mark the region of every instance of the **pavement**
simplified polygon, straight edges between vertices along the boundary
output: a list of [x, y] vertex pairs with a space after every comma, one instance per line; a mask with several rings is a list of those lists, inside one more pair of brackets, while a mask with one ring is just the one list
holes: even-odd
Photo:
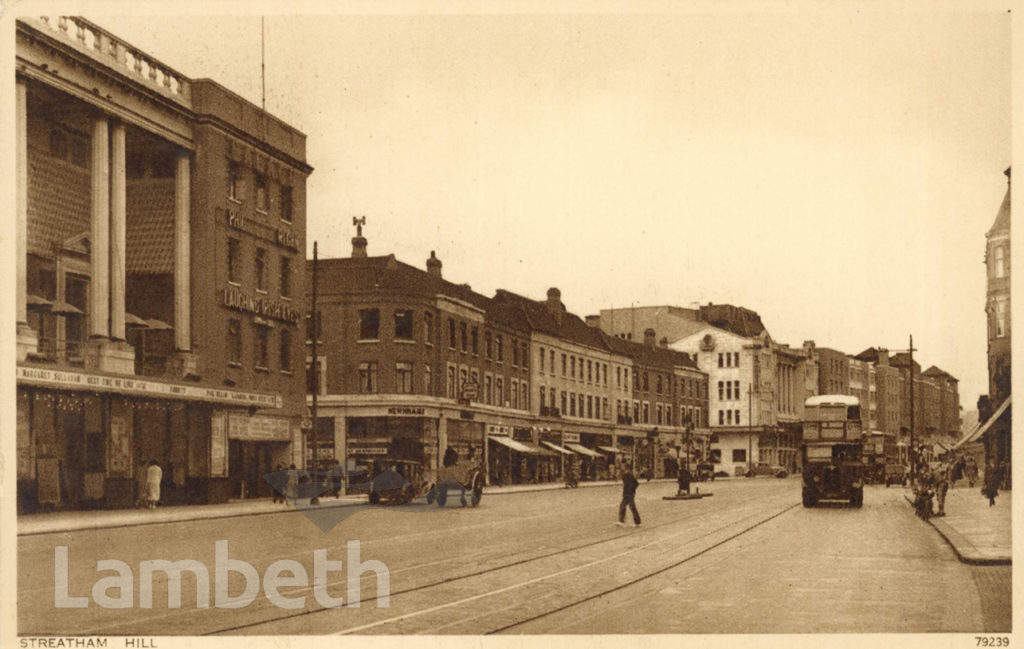
[[[949, 544], [962, 562], [974, 565], [1010, 565], [1012, 561], [1012, 491], [1001, 491], [994, 506], [990, 507], [987, 498], [980, 494], [980, 484], [972, 489], [962, 482], [947, 492], [944, 517], [933, 516], [928, 521]], [[912, 505], [912, 492], [908, 489], [905, 496]]]
[[[82, 530], [119, 528], [187, 521], [216, 519], [273, 514], [291, 510], [301, 510], [311, 507], [308, 502], [303, 500], [287, 503], [274, 503], [269, 497], [256, 499], [234, 500], [220, 504], [168, 506], [154, 509], [78, 510], [19, 515], [17, 535], [24, 536], [68, 532]], [[527, 484], [485, 487], [483, 495], [490, 496], [538, 491], [564, 490], [565, 486], [560, 481], [555, 483]], [[318, 505], [311, 506], [319, 509], [361, 505], [367, 504], [367, 495], [344, 495], [339, 498], [322, 497]], [[579, 482], [581, 488], [618, 486], [621, 482], [610, 480]], [[675, 482], [668, 479], [656, 479], [649, 482]]]

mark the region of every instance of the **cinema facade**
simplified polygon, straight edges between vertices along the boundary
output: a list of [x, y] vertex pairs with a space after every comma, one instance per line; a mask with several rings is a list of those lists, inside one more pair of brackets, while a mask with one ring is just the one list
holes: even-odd
[[92, 23], [78, 17], [22, 18], [16, 24], [17, 419], [16, 425], [19, 510], [131, 506], [140, 465], [154, 460], [164, 469], [162, 503], [215, 502], [270, 493], [261, 476], [280, 463], [302, 464], [305, 407], [300, 314], [305, 314], [305, 181], [312, 169], [305, 161], [305, 135], [211, 80], [191, 80]]

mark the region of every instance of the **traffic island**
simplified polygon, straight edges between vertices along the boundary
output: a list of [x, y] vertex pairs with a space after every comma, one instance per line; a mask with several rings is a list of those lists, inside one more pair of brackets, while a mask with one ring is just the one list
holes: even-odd
[[696, 500], [712, 496], [714, 493], [701, 493], [698, 488], [695, 493], [686, 493], [680, 492], [672, 496], [663, 496], [663, 500]]

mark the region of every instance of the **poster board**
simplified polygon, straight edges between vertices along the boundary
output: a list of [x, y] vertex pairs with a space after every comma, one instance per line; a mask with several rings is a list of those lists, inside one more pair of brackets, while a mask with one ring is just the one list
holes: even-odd
[[128, 420], [124, 414], [111, 416], [110, 423], [108, 465], [108, 472], [111, 477], [129, 477], [131, 473], [131, 460], [132, 456], [131, 441], [131, 432], [129, 428]]
[[211, 430], [210, 445], [210, 477], [227, 477], [227, 435], [226, 418], [225, 413], [219, 412], [211, 415], [210, 430]]
[[29, 401], [28, 395], [24, 393], [19, 393], [17, 398], [16, 411], [16, 437], [17, 459], [17, 476], [19, 480], [31, 480], [35, 478], [35, 470], [34, 455], [31, 440]]

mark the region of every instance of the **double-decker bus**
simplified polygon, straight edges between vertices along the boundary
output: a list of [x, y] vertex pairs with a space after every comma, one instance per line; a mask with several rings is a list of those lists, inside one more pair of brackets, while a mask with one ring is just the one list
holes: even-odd
[[802, 455], [803, 465], [802, 498], [804, 507], [811, 507], [821, 500], [848, 500], [853, 507], [861, 507], [863, 503], [864, 466], [862, 461], [863, 443], [859, 399], [848, 395], [819, 395], [807, 399], [804, 406]]
[[898, 454], [896, 434], [872, 429], [863, 433], [864, 441], [863, 456], [865, 467], [865, 479], [866, 483], [882, 484], [893, 473], [893, 469], [898, 463]]

